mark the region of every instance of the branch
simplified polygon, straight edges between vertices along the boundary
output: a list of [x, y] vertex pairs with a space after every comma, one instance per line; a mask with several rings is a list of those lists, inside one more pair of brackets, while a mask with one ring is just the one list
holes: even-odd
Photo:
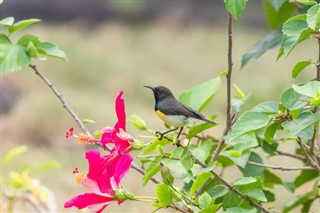
[[[86, 128], [81, 120], [77, 115], [72, 109], [62, 95], [57, 89], [50, 81], [50, 80], [41, 73], [39, 71], [36, 67], [35, 65], [31, 65], [30, 63], [29, 67], [34, 70], [35, 74], [39, 76], [49, 87], [61, 102], [62, 103], [64, 108], [66, 109], [76, 122], [79, 126], [85, 133], [86, 135], [90, 136], [92, 135], [88, 129]], [[131, 164], [131, 168], [135, 170], [141, 174], [144, 175], [145, 173], [144, 169], [143, 169], [133, 162]], [[157, 184], [160, 183], [161, 183], [161, 181], [155, 178], [151, 178], [152, 181]], [[105, 147], [107, 151], [111, 151], [109, 147]], [[99, 146], [101, 147], [103, 146], [99, 143], [95, 143]]]
[[302, 143], [301, 138], [298, 137], [297, 142], [301, 148], [303, 152], [308, 160], [311, 166], [319, 172], [320, 172], [320, 167], [319, 165], [309, 153], [305, 146]]
[[35, 74], [39, 76], [49, 87], [61, 102], [62, 103], [64, 108], [66, 109], [76, 122], [79, 126], [87, 135], [91, 136], [90, 132], [89, 131], [84, 125], [80, 118], [77, 115], [71, 108], [62, 95], [57, 89], [50, 81], [50, 80], [39, 72], [35, 65], [31, 65], [30, 63], [29, 67], [34, 70]]
[[231, 128], [231, 127], [233, 123], [233, 119], [231, 113], [231, 98], [232, 70], [233, 63], [232, 60], [232, 17], [231, 13], [228, 13], [228, 71], [226, 76], [227, 80], [227, 100], [226, 119], [226, 126], [221, 139], [220, 140], [214, 153], [213, 152], [212, 160], [215, 161], [221, 151], [225, 141], [224, 136], [226, 136]]
[[[214, 171], [212, 169], [210, 172], [220, 181], [231, 191], [238, 195], [243, 199], [249, 203], [252, 206], [258, 210], [265, 213], [272, 213], [266, 209], [262, 206], [251, 199], [251, 198], [244, 194], [236, 188], [231, 184], [229, 183], [222, 177]], [[196, 163], [201, 166], [201, 167], [206, 168], [206, 165], [204, 164], [200, 161], [195, 158], [196, 159]]]
[[277, 151], [279, 150], [275, 151], [277, 154], [290, 157], [300, 160], [305, 161], [303, 160], [307, 160], [303, 157], [298, 155], [293, 155], [295, 154], [288, 153], [281, 151]]
[[311, 170], [314, 168], [309, 166], [305, 167], [287, 167], [271, 165], [266, 164], [262, 164], [250, 161], [246, 162], [251, 165], [262, 167], [270, 168], [272, 169], [286, 171], [304, 170]]

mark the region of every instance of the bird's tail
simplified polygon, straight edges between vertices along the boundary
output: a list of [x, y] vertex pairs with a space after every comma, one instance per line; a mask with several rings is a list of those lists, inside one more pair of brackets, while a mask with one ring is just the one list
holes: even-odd
[[200, 119], [208, 123], [215, 125], [217, 123], [206, 118], [202, 118]]

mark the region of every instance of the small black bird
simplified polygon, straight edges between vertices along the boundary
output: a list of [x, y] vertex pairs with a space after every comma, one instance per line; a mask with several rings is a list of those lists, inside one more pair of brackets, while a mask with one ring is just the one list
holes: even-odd
[[214, 121], [208, 120], [205, 116], [188, 106], [178, 101], [173, 95], [171, 91], [167, 88], [163, 86], [152, 87], [150, 86], [143, 86], [150, 89], [153, 91], [155, 99], [155, 107], [154, 109], [157, 115], [166, 123], [176, 127], [176, 128], [170, 130], [162, 133], [158, 132], [156, 133], [160, 134], [160, 141], [164, 135], [172, 131], [174, 131], [180, 128], [177, 138], [178, 138], [182, 131], [184, 126], [186, 125], [194, 119], [204, 121], [212, 124], [216, 124]]

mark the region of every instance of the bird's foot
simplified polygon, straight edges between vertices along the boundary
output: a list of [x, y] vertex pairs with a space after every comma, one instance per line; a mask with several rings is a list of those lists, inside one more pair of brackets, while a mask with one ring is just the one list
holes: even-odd
[[157, 138], [161, 141], [163, 139], [164, 133], [157, 131], [156, 130], [156, 135], [159, 135], [161, 137]]

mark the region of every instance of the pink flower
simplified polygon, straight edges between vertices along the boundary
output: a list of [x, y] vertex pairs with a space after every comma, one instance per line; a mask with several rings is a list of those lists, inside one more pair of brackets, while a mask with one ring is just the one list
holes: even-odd
[[129, 142], [133, 142], [134, 140], [126, 131], [126, 115], [125, 110], [124, 99], [122, 98], [123, 92], [121, 91], [116, 99], [115, 107], [118, 120], [114, 127], [108, 127], [103, 129], [103, 131], [101, 139], [101, 145], [102, 143], [104, 149], [106, 149], [106, 144], [110, 143], [114, 143], [119, 153], [122, 154], [126, 153], [132, 150], [132, 148], [129, 143]]
[[114, 198], [115, 193], [114, 190], [120, 189], [120, 182], [124, 176], [128, 172], [131, 163], [133, 159], [131, 155], [127, 154], [121, 156], [116, 150], [112, 151], [109, 155], [101, 156], [99, 152], [95, 150], [91, 150], [86, 152], [86, 157], [88, 161], [89, 165], [89, 170], [87, 175], [78, 172], [78, 169], [75, 169], [74, 173], [76, 173], [77, 179], [78, 182], [83, 184], [91, 193], [87, 193], [79, 195], [66, 202], [64, 205], [65, 208], [69, 208], [73, 206], [79, 208], [77, 209], [82, 209], [86, 207], [90, 209], [96, 209], [97, 213], [101, 213], [111, 202], [116, 201], [120, 204], [124, 201], [122, 200], [118, 200]]

